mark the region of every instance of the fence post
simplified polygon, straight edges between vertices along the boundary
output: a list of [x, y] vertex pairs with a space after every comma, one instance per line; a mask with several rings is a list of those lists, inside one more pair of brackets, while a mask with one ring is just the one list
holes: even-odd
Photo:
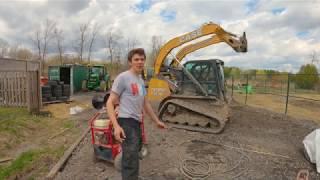
[[290, 73], [288, 73], [288, 76], [287, 89], [286, 104], [285, 111], [285, 115], [287, 115], [288, 105], [289, 96], [290, 82]]
[[264, 92], [266, 95], [266, 78], [264, 81]]
[[26, 81], [27, 79], [26, 84], [26, 99], [28, 111], [31, 112], [32, 107], [31, 106], [31, 96], [30, 98], [31, 92], [31, 87], [30, 83], [31, 81], [31, 77], [30, 75], [31, 73], [27, 71], [25, 71], [26, 73]]
[[39, 109], [43, 107], [42, 100], [42, 89], [40, 84], [41, 80], [41, 78], [43, 71], [42, 67], [42, 63], [43, 62], [39, 61], [38, 66], [39, 66], [38, 75], [38, 85], [37, 83], [38, 88], [38, 92], [39, 100], [38, 98], [39, 104]]
[[231, 97], [233, 97], [234, 85], [234, 76], [232, 74], [232, 90]]
[[248, 89], [249, 84], [248, 86], [248, 73], [246, 76], [246, 91], [245, 104], [247, 103], [247, 99]]

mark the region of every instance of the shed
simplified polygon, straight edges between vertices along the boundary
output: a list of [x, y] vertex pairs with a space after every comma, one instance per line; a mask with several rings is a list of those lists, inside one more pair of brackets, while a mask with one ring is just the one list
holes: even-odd
[[82, 65], [78, 64], [65, 64], [67, 65], [53, 66], [49, 66], [48, 74], [49, 80], [53, 80], [62, 81], [65, 83], [63, 84], [68, 84], [70, 85], [70, 89], [71, 95], [81, 90], [82, 88], [82, 82], [88, 78], [88, 70], [87, 66]]

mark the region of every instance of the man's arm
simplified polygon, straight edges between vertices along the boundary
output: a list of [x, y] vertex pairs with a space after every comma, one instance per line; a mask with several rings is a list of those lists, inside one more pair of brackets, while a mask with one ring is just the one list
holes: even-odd
[[111, 93], [108, 99], [107, 104], [107, 110], [109, 117], [109, 118], [111, 121], [114, 127], [115, 126], [119, 126], [119, 125], [117, 121], [115, 109], [115, 105], [119, 102], [119, 97], [116, 93], [112, 92]]
[[110, 97], [109, 98], [107, 102], [107, 110], [109, 117], [110, 121], [111, 120], [114, 130], [116, 140], [120, 141], [121, 143], [124, 140], [125, 136], [125, 134], [123, 130], [120, 126], [117, 121], [115, 110], [115, 105], [118, 104], [119, 100], [119, 95], [111, 91]]
[[145, 111], [158, 126], [162, 128], [167, 128], [167, 126], [161, 121], [160, 121], [158, 117], [153, 110], [151, 105], [149, 101], [148, 101], [146, 97], [145, 96], [144, 103], [144, 109]]

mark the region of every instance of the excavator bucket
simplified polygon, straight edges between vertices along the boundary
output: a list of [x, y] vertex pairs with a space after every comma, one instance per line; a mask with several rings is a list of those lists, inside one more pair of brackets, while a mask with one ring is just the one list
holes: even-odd
[[247, 33], [243, 32], [243, 37], [242, 35], [239, 39], [241, 44], [240, 45], [240, 52], [247, 52], [248, 50], [247, 43], [246, 34]]
[[246, 33], [244, 32], [242, 36], [238, 38], [236, 38], [235, 34], [234, 36], [230, 36], [230, 34], [224, 36], [225, 42], [231, 46], [236, 52], [247, 52], [247, 44]]

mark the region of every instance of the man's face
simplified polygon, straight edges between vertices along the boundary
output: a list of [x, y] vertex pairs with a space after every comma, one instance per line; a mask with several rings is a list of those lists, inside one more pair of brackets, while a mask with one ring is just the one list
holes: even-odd
[[145, 59], [143, 55], [135, 54], [134, 54], [131, 60], [132, 61], [128, 63], [131, 65], [131, 70], [132, 68], [135, 72], [140, 73], [142, 72], [144, 67]]

